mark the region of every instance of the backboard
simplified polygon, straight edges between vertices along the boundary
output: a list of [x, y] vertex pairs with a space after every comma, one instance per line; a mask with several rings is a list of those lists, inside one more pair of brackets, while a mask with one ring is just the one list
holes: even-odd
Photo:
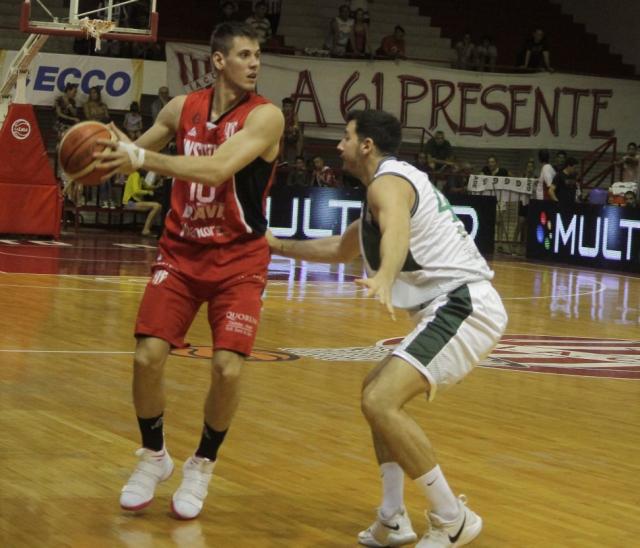
[[81, 23], [82, 19], [113, 21], [116, 27], [104, 34], [103, 39], [114, 40], [147, 42], [156, 41], [158, 26], [158, 14], [156, 10], [156, 0], [70, 0], [69, 12], [67, 17], [55, 17], [46, 6], [46, 0], [23, 0], [20, 23], [20, 30], [27, 33], [38, 34], [81, 37], [86, 36], [86, 31]]

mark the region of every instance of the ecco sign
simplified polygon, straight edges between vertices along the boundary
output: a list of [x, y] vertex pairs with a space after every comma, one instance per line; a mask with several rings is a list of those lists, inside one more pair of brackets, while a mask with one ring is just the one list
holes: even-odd
[[123, 71], [108, 73], [100, 69], [91, 69], [84, 72], [75, 67], [62, 68], [58, 66], [39, 65], [33, 83], [33, 91], [46, 92], [63, 91], [67, 83], [77, 84], [84, 94], [88, 94], [91, 87], [100, 86], [109, 96], [118, 97], [128, 92], [131, 87], [132, 79], [130, 75]]

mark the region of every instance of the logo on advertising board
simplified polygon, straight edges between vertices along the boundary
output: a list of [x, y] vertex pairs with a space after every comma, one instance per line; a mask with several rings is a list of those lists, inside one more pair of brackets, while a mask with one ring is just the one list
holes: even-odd
[[18, 140], [25, 140], [30, 136], [31, 132], [31, 124], [25, 119], [21, 118], [14, 121], [11, 127], [11, 132], [14, 138]]

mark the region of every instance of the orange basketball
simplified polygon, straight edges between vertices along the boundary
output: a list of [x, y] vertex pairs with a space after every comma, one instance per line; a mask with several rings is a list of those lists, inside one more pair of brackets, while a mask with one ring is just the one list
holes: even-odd
[[98, 140], [114, 140], [115, 136], [106, 125], [95, 121], [85, 121], [72, 126], [64, 135], [61, 141], [58, 154], [60, 166], [69, 179], [84, 185], [99, 185], [101, 178], [109, 172], [95, 167], [98, 162], [93, 156], [93, 152], [101, 152], [105, 147], [97, 143]]

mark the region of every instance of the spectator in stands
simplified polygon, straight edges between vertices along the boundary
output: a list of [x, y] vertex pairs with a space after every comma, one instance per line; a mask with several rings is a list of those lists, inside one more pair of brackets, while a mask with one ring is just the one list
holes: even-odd
[[553, 165], [555, 171], [557, 172], [561, 171], [565, 167], [567, 159], [567, 153], [561, 150], [556, 153], [556, 154]]
[[369, 37], [369, 25], [364, 19], [364, 11], [361, 9], [356, 10], [350, 38], [349, 45], [349, 53], [355, 57], [371, 57], [371, 51]]
[[[94, 86], [89, 89], [89, 96], [83, 107], [84, 115], [86, 120], [94, 120], [103, 123], [107, 123], [111, 120], [107, 105], [102, 101], [101, 94], [101, 88], [98, 86]], [[112, 181], [108, 180], [100, 185], [94, 197], [93, 195], [94, 191], [92, 188], [92, 201], [95, 196], [96, 205], [100, 202], [101, 207], [113, 209], [116, 207], [116, 201], [114, 198], [114, 191]]]
[[66, 83], [63, 94], [56, 98], [54, 105], [55, 107], [55, 127], [59, 141], [64, 133], [72, 126], [76, 123], [80, 121], [78, 110], [75, 99], [77, 94], [78, 84]]
[[265, 46], [267, 42], [272, 36], [272, 30], [270, 21], [266, 18], [267, 6], [264, 1], [259, 1], [255, 3], [253, 15], [246, 19], [246, 23], [254, 28], [258, 37], [258, 41], [261, 46]]
[[[451, 156], [452, 165], [448, 168], [447, 173], [449, 174], [446, 178], [442, 190], [446, 196], [465, 194], [467, 191], [467, 185], [470, 168], [470, 164], [458, 160], [455, 156]], [[444, 179], [440, 176], [441, 181]]]
[[170, 100], [171, 98], [169, 95], [169, 90], [167, 86], [161, 86], [158, 91], [158, 95], [151, 105], [151, 114], [154, 123], [159, 113]]
[[380, 46], [376, 51], [376, 56], [385, 59], [406, 59], [405, 36], [405, 31], [403, 27], [398, 24], [394, 29], [394, 33], [383, 38]]
[[621, 160], [616, 163], [622, 167], [621, 180], [623, 182], [640, 182], [639, 171], [639, 165], [640, 157], [638, 154], [636, 143], [633, 142], [628, 144], [626, 153]]
[[487, 159], [487, 165], [483, 167], [482, 172], [484, 175], [488, 175], [496, 177], [508, 177], [509, 173], [507, 169], [500, 167], [497, 159], [495, 155], [490, 155]]
[[[272, 35], [276, 35], [280, 20], [282, 0], [265, 0], [264, 2], [266, 5], [266, 17], [269, 21], [271, 26]], [[253, 4], [254, 10], [256, 5], [260, 0], [253, 0]]]
[[574, 158], [570, 157], [566, 159], [564, 168], [555, 175], [549, 189], [549, 196], [552, 201], [558, 202], [560, 206], [569, 207], [576, 203], [576, 197], [577, 187], [575, 179], [577, 168], [578, 161]]
[[463, 36], [462, 40], [458, 41], [455, 46], [457, 57], [455, 68], [462, 69], [468, 69], [475, 68], [476, 64], [476, 48], [472, 41], [470, 32], [467, 31]]
[[345, 4], [340, 6], [338, 17], [334, 18], [330, 23], [329, 33], [326, 40], [325, 46], [330, 52], [332, 56], [343, 57], [347, 54], [347, 49], [352, 32], [353, 22], [349, 15], [349, 6]]
[[418, 152], [414, 166], [421, 171], [425, 172], [425, 173], [429, 171], [428, 157], [425, 151]]
[[286, 181], [287, 186], [307, 186], [308, 182], [308, 175], [305, 160], [303, 156], [296, 156], [295, 163], [293, 169], [290, 170]]
[[155, 201], [145, 200], [154, 195], [154, 190], [143, 186], [142, 177], [140, 172], [136, 171], [129, 175], [126, 181], [122, 199], [123, 208], [134, 211], [149, 211], [141, 234], [144, 236], [153, 236], [151, 229], [154, 219], [160, 212], [162, 208], [161, 204]]
[[313, 160], [314, 169], [311, 175], [311, 186], [322, 187], [337, 187], [341, 186], [336, 177], [335, 173], [331, 167], [325, 165], [323, 158], [317, 155]]
[[435, 173], [443, 173], [450, 172], [455, 165], [453, 158], [453, 151], [450, 143], [445, 138], [443, 131], [438, 130], [430, 140], [426, 143], [425, 150], [427, 156], [430, 172]]
[[536, 178], [535, 169], [535, 162], [533, 158], [529, 158], [521, 176], [525, 178]]
[[556, 174], [556, 172], [549, 160], [549, 152], [545, 150], [540, 150], [538, 154], [538, 159], [541, 165], [541, 169], [533, 198], [540, 200], [545, 200], [549, 199], [549, 188], [551, 185]]
[[632, 191], [627, 191], [624, 195], [624, 207], [635, 208], [637, 207], [636, 196], [636, 194]]
[[356, 13], [359, 9], [363, 11], [363, 18], [366, 23], [370, 25], [370, 17], [369, 4], [374, 2], [371, 0], [349, 0], [350, 17], [355, 20], [356, 18]]
[[478, 71], [495, 71], [496, 62], [498, 53], [495, 45], [494, 45], [492, 37], [486, 35], [482, 37], [480, 44], [476, 48], [476, 63]]
[[123, 128], [131, 140], [134, 141], [141, 136], [143, 128], [143, 123], [138, 102], [133, 101], [130, 106], [130, 110], [125, 115], [123, 123]]
[[291, 152], [297, 157], [302, 155], [304, 140], [303, 131], [298, 119], [297, 114], [294, 109], [294, 101], [289, 97], [282, 99], [282, 110], [285, 121], [282, 146], [281, 159], [287, 161], [293, 156]]
[[111, 120], [107, 105], [102, 101], [101, 94], [101, 86], [92, 86], [89, 91], [89, 96], [83, 107], [84, 115], [87, 120], [95, 120], [103, 123], [107, 123]]
[[546, 70], [553, 73], [550, 62], [550, 58], [549, 47], [543, 29], [538, 28], [533, 31], [531, 36], [525, 45], [524, 61], [522, 67], [539, 71]]
[[235, 22], [239, 21], [238, 12], [238, 8], [237, 4], [231, 1], [226, 1], [221, 4], [219, 13], [216, 19], [216, 24]]

